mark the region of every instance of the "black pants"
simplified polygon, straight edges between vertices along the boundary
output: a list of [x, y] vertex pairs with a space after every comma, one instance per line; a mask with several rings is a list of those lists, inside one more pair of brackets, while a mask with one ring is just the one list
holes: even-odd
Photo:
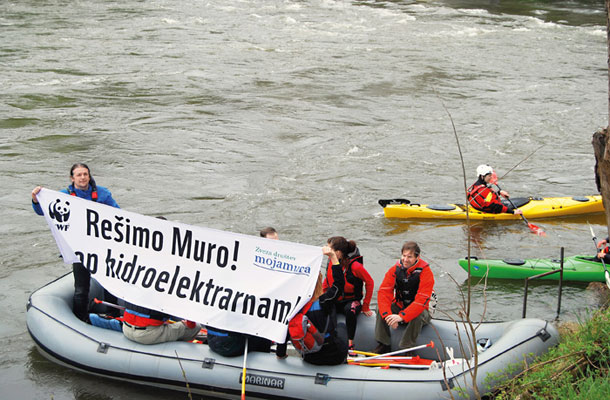
[[[81, 263], [74, 263], [73, 266], [74, 286], [73, 307], [73, 313], [82, 321], [88, 321], [89, 311], [89, 301], [90, 283], [91, 275], [89, 270]], [[115, 304], [117, 303], [117, 298], [104, 289], [103, 298], [106, 301]], [[118, 310], [112, 308], [108, 308], [109, 314], [116, 313], [118, 314]]]
[[347, 328], [347, 335], [348, 339], [352, 340], [354, 339], [357, 325], [357, 318], [361, 311], [362, 307], [360, 301], [349, 300], [336, 303], [336, 308], [337, 312], [345, 315], [346, 322]]
[[267, 339], [255, 336], [231, 332], [227, 334], [223, 330], [222, 334], [227, 336], [216, 335], [208, 333], [208, 345], [212, 351], [226, 357], [233, 357], [243, 355], [245, 351], [246, 338], [248, 338], [248, 352], [256, 351], [261, 352], [270, 352], [271, 341]]
[[345, 362], [348, 352], [348, 348], [346, 328], [344, 324], [339, 323], [336, 330], [327, 340], [321, 349], [315, 353], [307, 354], [302, 358], [308, 363], [316, 365], [338, 365]]

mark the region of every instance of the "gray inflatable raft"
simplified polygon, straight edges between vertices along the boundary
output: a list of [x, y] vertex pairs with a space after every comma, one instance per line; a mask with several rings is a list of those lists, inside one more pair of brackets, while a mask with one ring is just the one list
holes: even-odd
[[[359, 365], [315, 366], [303, 362], [300, 357], [292, 356], [279, 361], [273, 353], [250, 353], [247, 358], [246, 398], [254, 399], [319, 399], [326, 398], [350, 400], [384, 398], [434, 399], [474, 397], [472, 375], [475, 348], [478, 366], [477, 385], [483, 394], [490, 383], [486, 378], [490, 374], [496, 377], [509, 365], [542, 353], [559, 341], [558, 331], [549, 323], [538, 319], [525, 319], [506, 322], [481, 323], [476, 330], [477, 345], [473, 347], [470, 333], [465, 323], [434, 319], [420, 334], [417, 344], [426, 344], [433, 340], [435, 346], [416, 351], [420, 357], [436, 360], [430, 367], [411, 368], [407, 367], [385, 369]], [[153, 345], [142, 345], [130, 341], [120, 332], [93, 326], [78, 320], [71, 311], [73, 288], [73, 275], [68, 274], [34, 292], [30, 297], [27, 307], [27, 324], [29, 332], [39, 349], [47, 358], [62, 365], [92, 374], [125, 381], [183, 391], [187, 391], [183, 371], [186, 375], [191, 392], [217, 398], [240, 398], [243, 357], [226, 358], [210, 351], [207, 345], [184, 342], [175, 342]], [[375, 319], [360, 315], [355, 342], [356, 348], [370, 351], [376, 344], [373, 336]], [[393, 338], [394, 349], [399, 337], [398, 330]], [[516, 375], [522, 368], [516, 368], [510, 371]]]

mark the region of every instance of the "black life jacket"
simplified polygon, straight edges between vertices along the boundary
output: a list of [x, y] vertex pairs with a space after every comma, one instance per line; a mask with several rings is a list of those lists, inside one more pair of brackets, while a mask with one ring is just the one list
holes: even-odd
[[400, 264], [397, 263], [395, 273], [395, 285], [396, 299], [402, 302], [404, 307], [408, 306], [412, 302], [413, 302], [418, 291], [420, 282], [420, 275], [423, 269], [419, 267], [408, 273], [406, 268], [402, 268]]
[[353, 263], [357, 261], [363, 264], [363, 257], [358, 254], [357, 256], [349, 260], [349, 264], [345, 273], [345, 278], [346, 282], [353, 286], [353, 292], [349, 293], [345, 292], [342, 300], [356, 300], [360, 301], [363, 297], [363, 287], [364, 283], [362, 279], [359, 278], [354, 275], [351, 267]]
[[[97, 187], [94, 179], [91, 176], [89, 185], [91, 186], [92, 191], [91, 196], [91, 200], [97, 202], [98, 198]], [[68, 186], [68, 193], [72, 196], [77, 196], [73, 184], [72, 184]]]

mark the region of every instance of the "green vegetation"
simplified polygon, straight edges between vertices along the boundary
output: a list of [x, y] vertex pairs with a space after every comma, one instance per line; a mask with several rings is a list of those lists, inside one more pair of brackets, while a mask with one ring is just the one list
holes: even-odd
[[506, 382], [490, 397], [497, 400], [520, 399], [518, 400], [539, 399], [597, 399], [606, 398], [610, 392], [610, 381], [608, 377], [610, 369], [610, 309], [606, 308], [597, 311], [586, 321], [581, 323], [563, 324], [560, 328], [562, 336], [560, 344], [541, 357], [533, 364], [528, 365], [523, 372]]

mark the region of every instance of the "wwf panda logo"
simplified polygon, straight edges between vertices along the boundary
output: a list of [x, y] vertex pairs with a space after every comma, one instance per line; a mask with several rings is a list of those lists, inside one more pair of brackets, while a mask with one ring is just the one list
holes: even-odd
[[71, 204], [67, 201], [63, 201], [59, 199], [55, 199], [57, 200], [53, 203], [49, 204], [49, 216], [53, 219], [60, 223], [65, 222], [69, 219], [70, 214], [70, 210], [69, 205]]

